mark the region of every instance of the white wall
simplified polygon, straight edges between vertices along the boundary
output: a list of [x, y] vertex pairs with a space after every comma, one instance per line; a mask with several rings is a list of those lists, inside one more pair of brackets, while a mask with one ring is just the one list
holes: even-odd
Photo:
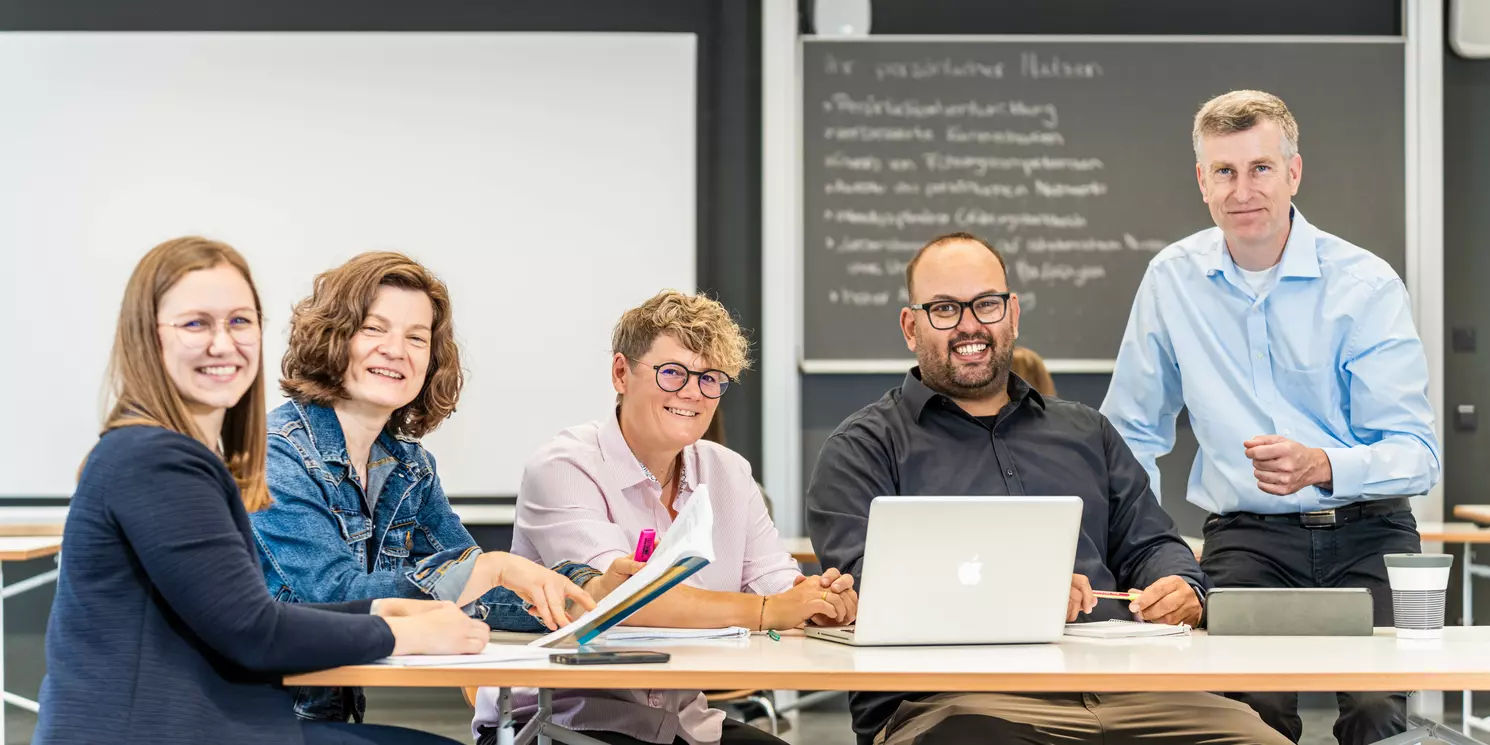
[[607, 382], [609, 330], [620, 312], [665, 287], [692, 289], [695, 279], [695, 36], [682, 34], [7, 33], [0, 36], [0, 322], [5, 331], [0, 378], [9, 425], [0, 429], [1, 496], [70, 495], [77, 466], [98, 433], [104, 369], [125, 280], [140, 255], [172, 236], [200, 234], [232, 243], [249, 258], [265, 304], [267, 374], [274, 389], [290, 306], [308, 292], [313, 275], [367, 249], [402, 249], [426, 264], [449, 282], [468, 380], [456, 415], [428, 439], [449, 494], [516, 494], [523, 460], [555, 431], [605, 414], [614, 399]]

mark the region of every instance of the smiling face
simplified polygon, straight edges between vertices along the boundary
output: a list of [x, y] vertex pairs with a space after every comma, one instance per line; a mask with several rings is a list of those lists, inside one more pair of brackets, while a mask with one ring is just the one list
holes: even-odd
[[348, 401], [388, 415], [415, 400], [423, 388], [429, 367], [434, 310], [430, 297], [422, 291], [392, 286], [380, 286], [359, 330], [350, 338], [349, 363], [341, 381]]
[[[955, 326], [945, 330], [935, 328], [926, 310], [902, 309], [901, 324], [907, 347], [916, 354], [923, 382], [930, 388], [958, 400], [981, 400], [996, 397], [1006, 389], [1013, 350], [1018, 334], [1019, 309], [1017, 296], [1010, 296], [1001, 320], [988, 324], [980, 323], [972, 309], [962, 309], [962, 316]], [[992, 292], [1006, 292], [1008, 287], [1002, 263], [987, 247], [970, 240], [948, 240], [928, 248], [917, 261], [911, 298], [913, 304], [934, 306], [937, 300], [969, 301]]]
[[657, 383], [657, 371], [652, 366], [678, 362], [692, 371], [705, 371], [712, 367], [709, 361], [686, 348], [671, 335], [663, 333], [656, 338], [646, 353], [638, 357], [641, 362], [633, 362], [620, 353], [613, 355], [612, 380], [614, 389], [621, 395], [621, 424], [626, 436], [648, 450], [677, 450], [693, 444], [703, 436], [718, 406], [718, 400], [701, 395], [698, 376], [690, 375], [686, 385], [674, 392], [665, 391]]
[[194, 415], [201, 415], [233, 407], [254, 383], [259, 367], [260, 335], [253, 291], [239, 270], [228, 264], [220, 264], [214, 267], [189, 272], [162, 295], [157, 310], [163, 365], [180, 396]]
[[1256, 247], [1281, 250], [1289, 230], [1291, 201], [1298, 191], [1302, 170], [1302, 160], [1298, 154], [1286, 155], [1283, 131], [1276, 121], [1265, 119], [1249, 129], [1222, 135], [1206, 135], [1201, 138], [1196, 173], [1200, 191], [1216, 225], [1221, 228], [1230, 246], [1244, 250]]

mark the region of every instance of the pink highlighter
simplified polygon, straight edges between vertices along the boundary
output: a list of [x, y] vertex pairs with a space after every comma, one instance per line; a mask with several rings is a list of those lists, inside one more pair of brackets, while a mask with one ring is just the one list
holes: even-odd
[[639, 537], [633, 559], [639, 562], [645, 562], [649, 560], [655, 548], [656, 540], [656, 532], [652, 529], [643, 529]]

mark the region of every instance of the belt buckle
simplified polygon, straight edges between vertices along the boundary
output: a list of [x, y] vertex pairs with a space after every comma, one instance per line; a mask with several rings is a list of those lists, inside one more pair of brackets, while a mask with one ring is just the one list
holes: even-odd
[[1301, 513], [1301, 522], [1304, 527], [1309, 528], [1334, 528], [1338, 523], [1335, 509], [1324, 510]]

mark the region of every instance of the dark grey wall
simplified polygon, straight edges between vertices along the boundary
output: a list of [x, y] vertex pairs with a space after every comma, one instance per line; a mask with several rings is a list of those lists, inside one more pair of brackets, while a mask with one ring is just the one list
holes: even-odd
[[[1445, 315], [1446, 329], [1445, 350], [1445, 412], [1453, 412], [1459, 404], [1490, 405], [1487, 387], [1490, 377], [1490, 337], [1474, 353], [1454, 353], [1450, 344], [1454, 327], [1477, 329], [1490, 335], [1490, 293], [1485, 292], [1490, 279], [1490, 172], [1490, 60], [1466, 60], [1448, 52], [1444, 62], [1444, 111]], [[1490, 502], [1485, 486], [1490, 480], [1490, 437], [1480, 432], [1457, 431], [1450, 416], [1443, 429], [1445, 515], [1457, 504]], [[1479, 579], [1475, 616], [1480, 624], [1490, 622], [1490, 585]], [[1460, 615], [1456, 593], [1451, 592], [1450, 619]], [[1451, 587], [1459, 586], [1460, 561], [1456, 560]], [[1490, 560], [1490, 547], [1480, 547], [1480, 563]]]

